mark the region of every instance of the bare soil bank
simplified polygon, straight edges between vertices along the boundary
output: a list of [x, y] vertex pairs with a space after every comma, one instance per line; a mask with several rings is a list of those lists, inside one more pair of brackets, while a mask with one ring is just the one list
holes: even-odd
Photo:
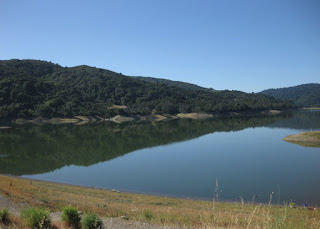
[[[106, 119], [99, 116], [76, 116], [67, 118], [63, 117], [59, 117], [47, 118], [39, 117], [31, 119], [26, 119], [20, 118], [11, 120], [12, 123], [21, 124], [33, 123], [36, 124], [43, 124], [47, 123], [52, 124], [70, 124], [79, 125], [95, 123], [107, 121], [118, 123], [141, 121], [155, 122], [164, 121], [181, 118], [184, 119], [207, 119], [223, 117], [229, 117], [257, 115], [276, 115], [281, 113], [284, 111], [274, 110], [268, 110], [264, 111], [248, 111], [238, 112], [216, 113], [180, 113], [175, 115], [167, 114], [162, 114], [140, 115], [135, 115], [129, 116], [117, 115], [111, 118]], [[8, 121], [4, 121], [4, 123], [8, 123]]]

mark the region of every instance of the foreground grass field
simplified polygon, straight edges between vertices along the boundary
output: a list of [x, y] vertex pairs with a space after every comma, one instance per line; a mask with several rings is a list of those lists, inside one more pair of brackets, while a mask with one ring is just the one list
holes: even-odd
[[46, 182], [7, 176], [0, 176], [0, 194], [8, 198], [15, 203], [24, 203], [24, 205], [33, 206], [44, 207], [48, 208], [52, 211], [60, 211], [67, 206], [73, 206], [82, 211], [96, 213], [103, 217], [122, 217], [131, 220], [148, 222], [152, 224], [167, 226], [175, 226], [183, 228], [192, 228], [196, 227], [205, 228], [212, 228], [216, 227], [225, 228], [320, 228], [320, 211], [306, 209], [301, 207], [291, 208], [287, 205], [281, 206], [254, 204], [214, 202], [161, 197], [126, 193], [97, 189]]

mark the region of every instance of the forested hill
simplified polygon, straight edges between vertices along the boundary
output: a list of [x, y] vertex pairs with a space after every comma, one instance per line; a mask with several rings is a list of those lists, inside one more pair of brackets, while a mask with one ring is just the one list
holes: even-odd
[[296, 104], [297, 106], [302, 107], [320, 107], [320, 84], [314, 84], [316, 83], [312, 84], [304, 84], [292, 87], [283, 88], [275, 89], [270, 89], [262, 91], [263, 94], [272, 96], [276, 98], [281, 99], [286, 101], [290, 101]]
[[146, 77], [136, 76], [135, 78], [143, 80], [149, 82], [164, 84], [171, 86], [176, 86], [184, 89], [195, 90], [193, 91], [202, 90], [207, 91], [214, 90], [212, 89], [201, 87], [197, 85], [189, 83], [178, 81], [174, 81], [166, 79], [156, 78], [150, 77]]
[[[261, 94], [250, 94], [238, 91], [222, 91], [192, 90], [160, 83], [150, 82], [133, 77], [126, 76], [107, 70], [87, 66], [63, 67], [49, 62], [33, 60], [6, 60], [0, 62], [0, 118], [35, 117], [41, 116], [46, 117], [68, 117], [76, 115], [99, 115], [103, 117], [109, 117], [120, 112], [130, 115], [135, 114], [166, 113], [173, 114], [181, 112], [220, 112], [277, 109], [285, 109], [291, 106], [286, 103], [269, 96]], [[114, 105], [126, 105], [127, 109], [110, 109]]]

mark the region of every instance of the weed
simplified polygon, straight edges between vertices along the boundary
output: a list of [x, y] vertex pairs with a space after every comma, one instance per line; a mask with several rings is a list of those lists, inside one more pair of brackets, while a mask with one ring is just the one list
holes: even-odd
[[64, 223], [68, 226], [70, 226], [79, 227], [80, 221], [81, 219], [79, 214], [76, 208], [69, 206], [70, 207], [66, 207], [63, 209], [63, 213], [61, 218]]
[[7, 209], [5, 208], [4, 208], [0, 210], [0, 222], [5, 223], [9, 220], [8, 219], [9, 214]]
[[144, 218], [148, 220], [151, 220], [153, 217], [153, 213], [151, 211], [147, 210], [146, 209], [143, 213]]
[[85, 229], [101, 229], [103, 226], [103, 224], [101, 220], [97, 214], [88, 214], [83, 218], [82, 223], [82, 228]]
[[21, 211], [21, 216], [26, 222], [27, 226], [31, 227], [32, 228], [49, 228], [51, 224], [51, 218], [50, 220], [49, 210], [48, 210], [44, 208], [40, 208], [30, 207], [31, 208], [23, 209]]

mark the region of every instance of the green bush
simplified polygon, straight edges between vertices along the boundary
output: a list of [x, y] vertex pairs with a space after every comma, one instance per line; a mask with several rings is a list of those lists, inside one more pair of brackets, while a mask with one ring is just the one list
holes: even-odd
[[66, 207], [63, 209], [63, 213], [61, 218], [64, 223], [69, 226], [73, 226], [78, 227], [81, 219], [79, 214], [76, 208], [69, 206], [71, 207]]
[[82, 223], [82, 228], [85, 229], [101, 229], [103, 226], [103, 224], [101, 220], [98, 216], [97, 214], [88, 214], [83, 218]]
[[7, 209], [5, 208], [4, 208], [0, 210], [0, 222], [4, 223], [8, 221], [8, 216], [9, 214]]
[[49, 228], [51, 223], [50, 213], [48, 209], [43, 208], [39, 208], [29, 207], [31, 208], [23, 209], [21, 211], [21, 217], [25, 219], [27, 226], [31, 227], [32, 228]]

